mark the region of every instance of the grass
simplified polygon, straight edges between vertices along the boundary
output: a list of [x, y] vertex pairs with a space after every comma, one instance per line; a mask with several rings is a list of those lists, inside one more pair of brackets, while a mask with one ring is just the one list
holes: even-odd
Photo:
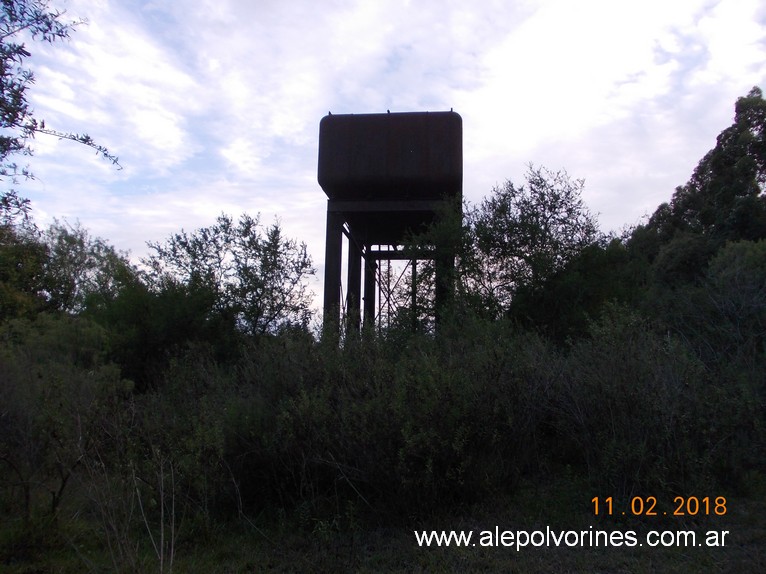
[[[338, 572], [395, 572], [406, 573], [429, 572], [590, 573], [635, 574], [705, 572], [766, 572], [766, 497], [763, 487], [754, 488], [746, 497], [727, 496], [727, 515], [703, 518], [594, 516], [590, 499], [596, 495], [581, 479], [560, 476], [552, 481], [523, 484], [513, 496], [505, 495], [460, 508], [445, 509], [426, 517], [412, 517], [396, 525], [360, 526], [343, 519], [328, 521], [285, 517], [263, 520], [256, 527], [242, 522], [227, 526], [213, 526], [207, 534], [185, 540], [176, 551], [174, 573]], [[597, 547], [524, 548], [492, 547], [418, 547], [413, 530], [473, 530], [477, 537], [482, 530], [494, 530], [496, 525], [502, 530], [537, 530], [550, 526], [552, 530], [584, 530], [593, 529], [635, 531], [640, 543], [648, 530], [693, 530], [699, 534], [712, 530], [729, 530], [724, 547]], [[114, 571], [105, 549], [99, 546], [96, 532], [80, 527], [75, 540], [47, 544], [37, 552], [28, 552], [16, 562], [6, 554], [0, 565], [0, 572], [10, 574], [104, 572]], [[159, 572], [158, 564], [145, 543], [138, 564], [143, 572]]]

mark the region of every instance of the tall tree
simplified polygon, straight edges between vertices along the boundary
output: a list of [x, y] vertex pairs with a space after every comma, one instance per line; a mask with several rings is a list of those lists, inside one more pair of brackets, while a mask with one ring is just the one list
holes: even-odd
[[755, 86], [745, 97], [741, 97], [736, 101], [734, 123], [719, 134], [715, 147], [702, 158], [687, 184], [677, 188], [669, 205], [660, 206], [650, 221], [650, 225], [666, 235], [673, 235], [677, 232], [706, 233], [714, 236], [721, 244], [728, 240], [755, 240], [766, 237], [766, 122], [766, 102], [761, 89]]
[[45, 267], [48, 257], [47, 248], [41, 237], [40, 231], [29, 216], [29, 200], [19, 198], [15, 192], [10, 191], [0, 198], [0, 322], [10, 318], [33, 315], [41, 310], [45, 304]]
[[192, 233], [181, 232], [172, 236], [166, 243], [148, 243], [154, 253], [142, 262], [148, 267], [150, 282], [159, 291], [170, 285], [180, 283], [190, 288], [215, 293], [213, 312], [234, 318], [242, 331], [252, 334], [271, 332], [286, 324], [307, 324], [310, 313], [310, 298], [305, 281], [307, 276], [315, 273], [305, 245], [284, 237], [280, 226], [276, 223], [263, 230], [257, 218], [243, 214], [237, 222], [227, 215], [220, 215], [213, 226], [199, 229]]
[[127, 253], [121, 253], [101, 238], [94, 238], [79, 223], [74, 225], [56, 221], [42, 235], [48, 255], [45, 267], [46, 294], [49, 308], [72, 313], [80, 313], [86, 309], [93, 311], [95, 307], [101, 306], [116, 298], [122, 289], [138, 280], [138, 273], [134, 266], [130, 264]]
[[670, 202], [661, 204], [646, 224], [635, 229], [629, 242], [632, 251], [652, 263], [656, 278], [665, 285], [676, 285], [702, 279], [711, 257], [729, 241], [766, 239], [766, 126], [766, 101], [760, 88], [755, 87], [745, 96], [736, 101], [734, 123], [719, 134], [716, 144], [699, 162], [690, 179], [685, 185], [677, 187]]
[[597, 241], [600, 235], [596, 218], [589, 212], [582, 198], [584, 180], [572, 180], [565, 171], [553, 172], [545, 168], [530, 165], [526, 175], [527, 184], [518, 186], [510, 181], [499, 187], [475, 209], [468, 213], [469, 224], [475, 240], [474, 261], [463, 261], [471, 270], [467, 275], [472, 283], [471, 289], [479, 294], [489, 308], [501, 313], [507, 310], [514, 295], [520, 288], [538, 289], [556, 272], [560, 270], [585, 247]]

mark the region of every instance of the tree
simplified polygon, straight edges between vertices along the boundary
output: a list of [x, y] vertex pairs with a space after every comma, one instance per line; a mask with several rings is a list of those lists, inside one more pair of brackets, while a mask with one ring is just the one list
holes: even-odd
[[72, 30], [84, 21], [64, 21], [64, 12], [52, 8], [47, 0], [3, 0], [0, 4], [0, 180], [9, 177], [13, 180], [18, 176], [33, 177], [27, 167], [19, 167], [10, 157], [16, 154], [31, 155], [32, 149], [29, 142], [39, 133], [77, 142], [95, 149], [101, 156], [117, 165], [119, 160], [104, 147], [95, 143], [89, 135], [60, 131], [46, 127], [45, 122], [36, 118], [27, 100], [27, 90], [35, 80], [32, 71], [24, 67], [24, 60], [31, 55], [22, 40], [24, 36], [32, 39], [50, 43], [67, 38]]
[[137, 280], [137, 271], [129, 261], [126, 253], [121, 253], [101, 238], [93, 238], [79, 223], [74, 225], [55, 221], [43, 235], [48, 254], [45, 270], [45, 285], [49, 308], [78, 314], [86, 309], [102, 305], [116, 298], [119, 292], [127, 285]]
[[248, 334], [260, 334], [275, 331], [288, 324], [308, 325], [310, 298], [305, 279], [315, 273], [305, 245], [284, 237], [278, 222], [263, 230], [257, 219], [243, 213], [236, 224], [230, 216], [220, 215], [213, 226], [199, 229], [190, 234], [183, 231], [170, 237], [166, 243], [149, 243], [149, 247], [156, 252], [142, 261], [147, 266], [149, 282], [155, 289], [160, 290], [169, 285], [180, 283], [191, 289], [214, 293], [212, 312], [234, 319], [241, 330]]
[[687, 183], [676, 188], [671, 200], [660, 205], [646, 223], [635, 228], [628, 244], [634, 254], [652, 264], [656, 279], [666, 286], [677, 286], [703, 280], [709, 261], [728, 241], [755, 241], [766, 238], [766, 132], [766, 101], [760, 88], [755, 87], [745, 96], [736, 101], [734, 123], [719, 134], [715, 146], [701, 159]]
[[766, 233], [766, 207], [763, 194], [766, 184], [766, 102], [760, 89], [755, 87], [745, 96], [736, 101], [734, 124], [718, 135], [716, 146], [699, 163], [687, 185], [677, 191], [671, 205], [676, 215], [693, 230], [712, 232], [727, 240], [744, 239], [755, 240]]
[[47, 251], [39, 230], [29, 215], [30, 208], [28, 200], [21, 198], [12, 190], [0, 197], [0, 322], [13, 317], [31, 316], [41, 310], [45, 302], [44, 293], [44, 270], [47, 259]]
[[533, 326], [542, 330], [555, 341], [561, 343], [587, 336], [590, 323], [594, 317], [598, 317], [606, 306], [614, 302], [626, 305], [634, 305], [640, 301], [646, 287], [649, 266], [632, 257], [624, 242], [618, 238], [613, 238], [608, 244], [594, 243], [585, 247], [561, 270], [552, 275], [546, 282], [544, 289], [521, 288], [516, 292], [508, 313], [511, 318], [523, 326]]
[[161, 385], [168, 365], [191, 348], [200, 351], [210, 352], [216, 361], [229, 362], [238, 354], [241, 336], [236, 330], [233, 319], [216, 311], [217, 292], [204, 286], [193, 286], [169, 279], [165, 280], [160, 287], [147, 285], [138, 274], [134, 279], [122, 286], [114, 298], [101, 299], [96, 305], [89, 300], [84, 313], [108, 331], [110, 340], [110, 359], [120, 366], [123, 377], [134, 381], [136, 390], [142, 392]]
[[691, 342], [699, 354], [709, 363], [716, 363], [731, 368], [734, 364], [758, 365], [758, 380], [762, 381], [762, 365], [766, 357], [766, 240], [754, 241], [743, 240], [728, 243], [711, 257], [703, 278], [698, 282], [673, 291], [673, 296], [664, 301], [660, 301], [662, 312], [668, 323]]
[[0, 226], [4, 229], [20, 225], [29, 227], [30, 221], [29, 214], [31, 210], [30, 200], [20, 197], [15, 191], [11, 190], [0, 196]]
[[[26, 38], [50, 43], [69, 37], [70, 32], [83, 20], [65, 21], [63, 12], [51, 8], [47, 0], [3, 0], [0, 4], [0, 180], [10, 178], [14, 183], [20, 175], [29, 178], [33, 175], [26, 166], [19, 167], [11, 157], [18, 154], [28, 156], [32, 154], [30, 142], [38, 133], [74, 141], [93, 148], [103, 157], [119, 166], [118, 159], [104, 147], [96, 144], [89, 135], [64, 132], [46, 127], [45, 122], [36, 118], [27, 100], [27, 90], [34, 82], [34, 75], [23, 63], [31, 55], [22, 40]], [[53, 292], [45, 288], [45, 264], [49, 262], [47, 249], [39, 231], [29, 218], [30, 206], [29, 200], [19, 197], [14, 190], [0, 191], [0, 304], [0, 320], [15, 316], [29, 315], [40, 310], [42, 303], [55, 299], [55, 285]]]
[[[45, 232], [40, 231], [24, 209], [26, 199], [21, 203], [14, 201], [7, 209], [0, 205], [0, 321], [14, 317], [31, 317], [42, 311], [61, 311], [72, 314], [82, 313], [87, 308], [92, 311], [112, 300], [127, 286], [139, 280], [137, 271], [127, 258], [127, 254], [118, 252], [104, 240], [92, 237], [79, 225], [70, 225], [57, 221]], [[11, 191], [8, 198], [18, 198]]]
[[530, 165], [526, 174], [527, 186], [517, 186], [510, 181], [494, 189], [492, 195], [467, 215], [475, 247], [475, 259], [462, 262], [469, 267], [469, 290], [475, 291], [494, 314], [506, 312], [515, 293], [522, 287], [538, 289], [555, 273], [560, 270], [585, 247], [597, 241], [600, 237], [596, 218], [589, 212], [582, 199], [584, 180], [572, 180], [565, 171], [552, 172], [544, 168]]
[[7, 321], [0, 326], [0, 402], [2, 409], [0, 419], [0, 489], [14, 493], [13, 503], [27, 521], [44, 502], [47, 514], [55, 515], [72, 476], [86, 454], [102, 445], [109, 438], [97, 427], [101, 421], [114, 419], [122, 409], [122, 398], [130, 389], [130, 384], [120, 379], [118, 368], [106, 360], [108, 341], [106, 334], [99, 326], [83, 318], [42, 313], [32, 321], [22, 319]]
[[766, 236], [766, 120], [766, 103], [760, 88], [755, 87], [745, 96], [736, 101], [734, 123], [719, 134], [715, 147], [702, 158], [687, 184], [677, 188], [669, 205], [664, 203], [654, 214], [648, 225], [667, 238], [678, 232], [685, 232], [710, 235], [719, 248], [725, 241], [746, 240], [757, 240]]

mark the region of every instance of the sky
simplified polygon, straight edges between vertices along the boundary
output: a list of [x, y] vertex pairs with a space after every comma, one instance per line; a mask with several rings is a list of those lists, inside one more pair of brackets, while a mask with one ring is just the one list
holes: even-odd
[[689, 178], [695, 166], [733, 120], [735, 100], [757, 85], [766, 88], [766, 4], [759, 0], [458, 0], [51, 0], [51, 5], [86, 21], [65, 42], [28, 44], [32, 56], [27, 61], [37, 78], [28, 95], [36, 116], [52, 129], [88, 134], [120, 158], [121, 171], [82, 145], [38, 135], [29, 164], [37, 179], [15, 187], [22, 196], [32, 199], [34, 219], [43, 226], [57, 218], [76, 222], [137, 260], [149, 254], [146, 241], [162, 242], [173, 233], [211, 225], [220, 213], [260, 215], [264, 225], [279, 220], [287, 236], [306, 243], [318, 272], [313, 289], [321, 295], [326, 198], [316, 180], [319, 122], [325, 114], [453, 110], [463, 119], [464, 199], [475, 204], [507, 180], [522, 184], [529, 163], [585, 180], [584, 200], [606, 233], [639, 223]]

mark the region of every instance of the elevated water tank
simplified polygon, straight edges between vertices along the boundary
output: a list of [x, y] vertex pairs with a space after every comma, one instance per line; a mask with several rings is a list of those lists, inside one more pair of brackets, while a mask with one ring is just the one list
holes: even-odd
[[320, 121], [318, 172], [318, 182], [330, 200], [352, 201], [357, 200], [422, 200], [460, 197], [462, 192], [462, 119], [458, 113], [451, 112], [424, 112], [327, 115]]

